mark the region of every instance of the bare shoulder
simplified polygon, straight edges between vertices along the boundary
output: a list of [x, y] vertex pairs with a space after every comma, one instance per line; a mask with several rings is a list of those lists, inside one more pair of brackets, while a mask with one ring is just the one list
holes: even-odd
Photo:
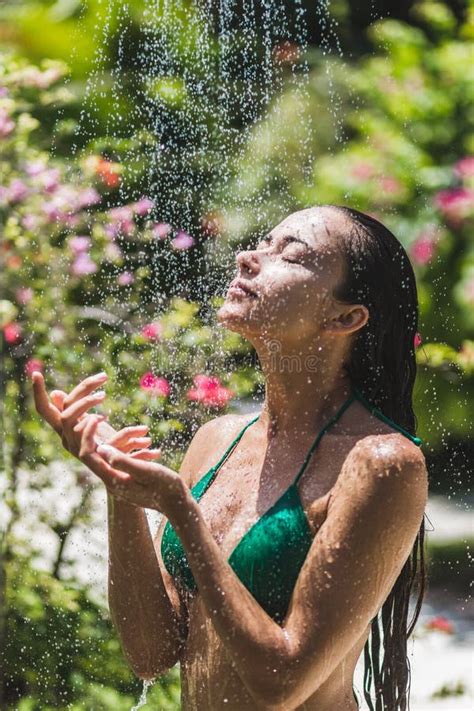
[[249, 416], [230, 413], [212, 418], [199, 427], [192, 438], [181, 464], [180, 473], [186, 478], [191, 488], [218, 460], [244, 425], [249, 420]]
[[419, 446], [403, 435], [398, 433], [369, 435], [360, 439], [348, 453], [335, 486], [333, 500], [339, 495], [347, 496], [350, 492], [353, 501], [361, 496], [383, 510], [390, 508], [404, 510], [404, 521], [411, 512], [415, 519], [419, 517], [426, 504], [428, 493], [428, 475], [425, 457]]

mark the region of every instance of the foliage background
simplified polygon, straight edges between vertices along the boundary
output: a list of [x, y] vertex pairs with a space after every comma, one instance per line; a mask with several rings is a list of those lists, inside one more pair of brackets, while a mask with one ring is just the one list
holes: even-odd
[[[82, 470], [69, 460], [80, 494], [78, 507], [67, 522], [48, 521], [58, 539], [59, 557], [51, 571], [38, 572], [28, 543], [20, 540], [21, 509], [17, 486], [20, 469], [46, 469], [60, 454], [56, 439], [41, 426], [33, 410], [27, 375], [38, 367], [62, 389], [107, 364], [110, 416], [115, 426], [137, 420], [147, 424], [167, 455], [164, 463], [177, 468], [187, 442], [201, 422], [242, 400], [262, 396], [262, 379], [249, 345], [217, 328], [213, 316], [233, 267], [233, 252], [293, 210], [320, 202], [345, 203], [376, 215], [391, 228], [407, 249], [417, 274], [421, 312], [415, 408], [435, 490], [450, 492], [466, 486], [473, 449], [470, 411], [474, 363], [474, 247], [472, 239], [474, 196], [473, 82], [466, 70], [473, 60], [473, 2], [381, 2], [370, 12], [364, 3], [340, 0], [315, 12], [312, 3], [303, 2], [309, 21], [297, 44], [283, 35], [273, 37], [274, 86], [271, 100], [265, 99], [265, 80], [257, 74], [252, 85], [257, 115], [235, 109], [229, 131], [222, 120], [237, 103], [240, 49], [237, 35], [229, 62], [233, 72], [223, 109], [218, 90], [201, 98], [190, 89], [189, 76], [204, 78], [207, 67], [190, 67], [197, 18], [193, 3], [180, 0], [169, 14], [149, 14], [146, 3], [67, 0], [24, 1], [0, 3], [2, 51], [0, 73], [0, 228], [2, 232], [1, 371], [4, 442], [2, 453], [2, 488], [9, 511], [3, 532], [0, 589], [4, 612], [0, 635], [8, 660], [2, 684], [5, 701], [20, 708], [128, 708], [139, 687], [119, 658], [117, 642], [100, 602], [62, 573], [60, 555], [70, 531], [87, 512], [90, 483]], [[174, 74], [163, 80], [144, 48], [152, 29], [176, 47]], [[162, 709], [178, 707], [175, 672], [154, 690]], [[217, 39], [209, 38], [210, 67], [218, 51]], [[98, 677], [91, 662], [96, 654], [104, 660]], [[165, 150], [157, 152], [157, 127], [169, 127], [159, 138]], [[295, 3], [285, 3], [291, 25]], [[46, 644], [52, 633], [59, 643]]]

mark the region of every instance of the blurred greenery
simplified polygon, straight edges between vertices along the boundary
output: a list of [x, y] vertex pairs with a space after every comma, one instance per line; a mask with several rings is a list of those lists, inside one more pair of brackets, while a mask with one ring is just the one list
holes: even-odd
[[[415, 409], [436, 486], [446, 491], [468, 485], [474, 358], [474, 193], [473, 84], [467, 70], [473, 58], [474, 10], [473, 2], [383, 1], [375, 8], [350, 0], [321, 3], [317, 14], [311, 2], [285, 3], [289, 28], [276, 27], [271, 49], [256, 41], [256, 66], [246, 65], [244, 32], [228, 32], [226, 48], [227, 76], [220, 74], [223, 49], [217, 38], [219, 2], [213, 9], [214, 31], [202, 36], [199, 4], [186, 0], [151, 5], [143, 1], [21, 0], [0, 3], [0, 218], [3, 276], [0, 314], [2, 337], [1, 385], [5, 439], [0, 470], [10, 516], [2, 546], [9, 576], [0, 565], [0, 599], [7, 594], [7, 617], [0, 633], [10, 646], [3, 684], [8, 701], [22, 710], [51, 707], [128, 709], [141, 689], [125, 667], [107, 617], [88, 592], [35, 569], [32, 559], [17, 556], [15, 534], [20, 517], [18, 472], [59, 458], [58, 438], [40, 424], [32, 405], [28, 374], [43, 369], [48, 383], [67, 390], [86, 374], [107, 370], [108, 413], [116, 426], [142, 421], [163, 449], [167, 465], [177, 469], [188, 441], [203, 421], [232, 407], [235, 400], [262, 396], [263, 381], [249, 344], [216, 326], [215, 315], [237, 246], [244, 245], [294, 209], [325, 202], [348, 204], [379, 217], [403, 243], [413, 263], [419, 288], [421, 345], [416, 349], [419, 372], [415, 392]], [[178, 708], [177, 670], [150, 692], [157, 708]], [[433, 579], [443, 582], [448, 560], [462, 560], [457, 552], [432, 549]], [[292, 35], [300, 7], [307, 9], [308, 25], [296, 38]], [[256, 27], [265, 26], [264, 4], [256, 3]], [[172, 71], [160, 58], [172, 54]], [[464, 581], [465, 562], [455, 574]], [[272, 61], [273, 83], [265, 75]], [[50, 529], [59, 530], [52, 515]]]

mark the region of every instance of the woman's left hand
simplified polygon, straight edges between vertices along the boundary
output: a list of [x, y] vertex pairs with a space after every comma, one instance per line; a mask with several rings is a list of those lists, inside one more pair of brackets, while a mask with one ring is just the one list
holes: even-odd
[[176, 472], [162, 465], [141, 459], [130, 454], [125, 454], [109, 444], [101, 444], [97, 446], [95, 432], [98, 425], [98, 418], [91, 417], [81, 431], [81, 460], [93, 468], [99, 465], [102, 473], [101, 477], [109, 491], [115, 496], [142, 508], [154, 509], [164, 514], [169, 518], [169, 509], [178, 506], [185, 500], [187, 487], [182, 477]]

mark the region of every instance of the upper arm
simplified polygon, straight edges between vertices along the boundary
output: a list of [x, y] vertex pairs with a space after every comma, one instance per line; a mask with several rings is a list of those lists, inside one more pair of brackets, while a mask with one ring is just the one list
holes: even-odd
[[428, 482], [424, 456], [418, 447], [400, 436], [391, 434], [366, 437], [353, 448], [346, 459], [332, 493], [326, 519], [314, 540], [295, 587], [285, 626], [290, 646], [290, 657], [298, 671], [298, 688], [304, 695], [296, 701], [303, 701], [321, 685], [358, 641], [387, 598], [411, 551], [421, 523], [427, 499]]

